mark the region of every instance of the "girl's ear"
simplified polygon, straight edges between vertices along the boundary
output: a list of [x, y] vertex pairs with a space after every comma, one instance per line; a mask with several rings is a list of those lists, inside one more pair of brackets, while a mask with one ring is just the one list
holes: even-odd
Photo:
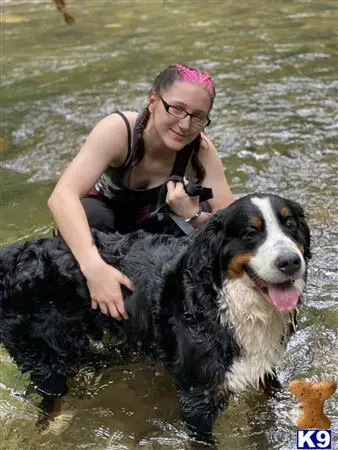
[[153, 110], [155, 103], [157, 99], [157, 97], [156, 93], [152, 90], [150, 90], [148, 96], [148, 110], [150, 113], [154, 111]]

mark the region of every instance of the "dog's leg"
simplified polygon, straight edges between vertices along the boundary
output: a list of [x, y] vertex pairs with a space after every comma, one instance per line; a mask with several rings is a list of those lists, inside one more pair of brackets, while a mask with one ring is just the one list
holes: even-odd
[[31, 372], [31, 379], [34, 384], [37, 391], [40, 394], [44, 397], [54, 397], [52, 398], [64, 396], [68, 391], [67, 376], [57, 373], [51, 371], [47, 377], [43, 377], [39, 374], [37, 375]]
[[228, 400], [225, 394], [219, 392], [215, 389], [196, 387], [192, 387], [188, 390], [179, 390], [179, 405], [182, 418], [188, 427], [192, 432], [195, 439], [204, 443], [210, 446], [215, 445], [212, 435], [212, 429], [215, 421], [220, 411], [222, 411], [226, 405]]
[[59, 397], [65, 395], [68, 389], [67, 382], [68, 376], [73, 374], [73, 358], [67, 357], [63, 354], [57, 354], [46, 342], [41, 339], [32, 339], [30, 335], [22, 333], [19, 339], [6, 342], [6, 348], [22, 373], [29, 372], [31, 381], [39, 393], [44, 396]]
[[59, 413], [61, 409], [61, 402], [63, 401], [54, 397], [49, 397], [43, 396], [41, 401], [39, 405], [39, 412], [38, 419], [36, 425], [37, 429], [41, 432], [47, 429], [51, 419]]

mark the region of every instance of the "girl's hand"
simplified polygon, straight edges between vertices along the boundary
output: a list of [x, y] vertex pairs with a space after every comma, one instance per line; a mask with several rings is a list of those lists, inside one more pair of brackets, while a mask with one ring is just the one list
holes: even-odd
[[128, 317], [125, 307], [120, 285], [125, 285], [128, 289], [133, 290], [132, 282], [124, 275], [120, 271], [109, 265], [101, 259], [94, 264], [84, 270], [84, 274], [86, 278], [91, 298], [91, 305], [93, 309], [100, 308], [101, 312], [118, 320], [127, 319]]
[[192, 197], [187, 194], [184, 187], [184, 184], [180, 182], [168, 181], [167, 184], [167, 191], [166, 202], [169, 206], [172, 211], [185, 219], [187, 219], [193, 216], [198, 212], [199, 208], [199, 196]]

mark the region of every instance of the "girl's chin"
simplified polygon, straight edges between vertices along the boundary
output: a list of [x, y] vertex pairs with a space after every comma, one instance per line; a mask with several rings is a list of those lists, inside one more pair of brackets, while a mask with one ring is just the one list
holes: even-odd
[[173, 132], [169, 131], [164, 140], [165, 145], [169, 148], [170, 148], [174, 150], [180, 150], [188, 143], [186, 138], [180, 138], [177, 134], [176, 136]]
[[169, 148], [173, 151], [177, 151], [177, 152], [183, 149], [185, 145], [186, 144], [184, 144], [177, 142], [173, 142], [167, 147]]

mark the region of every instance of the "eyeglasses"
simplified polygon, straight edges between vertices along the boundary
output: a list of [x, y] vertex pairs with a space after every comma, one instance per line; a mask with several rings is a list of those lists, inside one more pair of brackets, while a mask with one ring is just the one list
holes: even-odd
[[191, 123], [199, 127], [206, 127], [210, 124], [211, 120], [208, 116], [202, 116], [194, 114], [188, 113], [185, 109], [180, 106], [172, 105], [168, 104], [160, 95], [159, 97], [162, 102], [167, 113], [174, 117], [179, 119], [183, 119], [190, 115], [191, 119]]

